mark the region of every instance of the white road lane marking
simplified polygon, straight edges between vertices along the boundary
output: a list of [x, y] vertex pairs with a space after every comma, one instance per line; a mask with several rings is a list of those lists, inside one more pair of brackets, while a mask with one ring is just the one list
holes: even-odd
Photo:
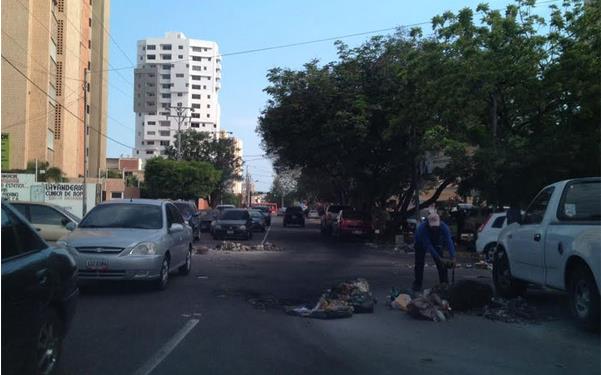
[[261, 243], [261, 245], [265, 245], [263, 244], [265, 243], [272, 226], [270, 226], [272, 225], [268, 226], [267, 230]]
[[200, 321], [197, 319], [191, 319], [168, 341], [141, 367], [133, 375], [148, 375], [166, 358], [185, 337], [195, 326]]

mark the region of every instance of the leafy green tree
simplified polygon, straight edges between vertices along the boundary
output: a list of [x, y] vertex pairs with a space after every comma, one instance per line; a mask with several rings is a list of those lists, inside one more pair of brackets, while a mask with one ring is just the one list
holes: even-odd
[[[227, 138], [223, 137], [215, 138], [212, 134], [205, 132], [199, 132], [189, 129], [181, 133], [181, 140], [182, 144], [181, 149], [182, 160], [193, 161], [201, 161], [208, 162], [221, 172], [220, 179], [211, 193], [210, 198], [211, 202], [218, 202], [222, 200], [224, 193], [230, 190], [234, 182], [242, 179], [241, 173], [242, 160], [237, 154], [235, 143], [233, 138]], [[167, 147], [166, 154], [169, 159], [177, 160], [177, 136], [175, 143]]]
[[142, 196], [148, 198], [179, 199], [183, 199], [187, 200], [191, 199], [206, 198], [215, 188], [219, 182], [220, 178], [220, 172], [207, 162], [195, 161], [180, 161], [160, 158], [158, 157], [147, 161], [145, 168], [145, 180], [142, 191]]

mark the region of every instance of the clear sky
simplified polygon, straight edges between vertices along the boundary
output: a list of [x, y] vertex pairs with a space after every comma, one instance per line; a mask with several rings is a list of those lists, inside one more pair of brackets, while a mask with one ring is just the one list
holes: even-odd
[[[470, 0], [422, 0], [418, 1], [396, 0], [361, 1], [355, 0], [312, 0], [296, 1], [256, 0], [250, 1], [230, 0], [111, 0], [110, 32], [113, 39], [110, 44], [110, 64], [113, 68], [130, 67], [136, 58], [136, 41], [149, 37], [161, 37], [168, 31], [181, 31], [189, 38], [216, 41], [219, 45], [221, 53], [226, 53], [325, 38], [428, 21], [434, 16], [448, 10], [458, 10], [466, 6], [473, 8], [483, 0], [474, 1]], [[223, 57], [222, 65], [222, 88], [219, 93], [221, 109], [221, 128], [232, 132], [244, 141], [244, 154], [259, 191], [269, 191], [273, 172], [269, 160], [259, 160], [252, 156], [262, 154], [259, 138], [255, 132], [258, 117], [268, 98], [263, 91], [267, 84], [266, 73], [272, 66], [299, 68], [313, 57], [328, 63], [336, 58], [333, 41], [319, 43], [269, 51]], [[133, 103], [133, 69], [110, 71], [109, 86], [109, 136], [133, 147], [135, 143]], [[108, 156], [129, 155], [132, 151], [108, 140]], [[370, 34], [342, 39], [352, 47], [368, 39]], [[494, 8], [503, 8], [510, 0], [494, 0], [487, 2]], [[430, 31], [430, 26], [425, 24], [424, 31]]]

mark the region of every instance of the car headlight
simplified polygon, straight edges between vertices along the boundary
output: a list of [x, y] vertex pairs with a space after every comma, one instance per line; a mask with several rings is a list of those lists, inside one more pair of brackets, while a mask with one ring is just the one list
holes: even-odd
[[241, 225], [240, 228], [242, 230], [246, 230], [246, 226], [245, 225]]
[[150, 242], [141, 242], [134, 246], [131, 250], [128, 255], [155, 255], [156, 253], [156, 246], [154, 243]]

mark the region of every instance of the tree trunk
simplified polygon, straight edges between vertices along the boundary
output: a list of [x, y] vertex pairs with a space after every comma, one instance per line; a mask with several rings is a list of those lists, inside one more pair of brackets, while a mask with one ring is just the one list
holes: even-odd
[[[433, 204], [436, 203], [441, 194], [448, 185], [452, 183], [455, 179], [447, 178], [438, 186], [432, 197], [419, 204], [419, 209], [422, 209], [428, 207]], [[406, 215], [408, 215], [414, 212], [415, 212], [415, 206], [413, 209], [407, 210]]]

